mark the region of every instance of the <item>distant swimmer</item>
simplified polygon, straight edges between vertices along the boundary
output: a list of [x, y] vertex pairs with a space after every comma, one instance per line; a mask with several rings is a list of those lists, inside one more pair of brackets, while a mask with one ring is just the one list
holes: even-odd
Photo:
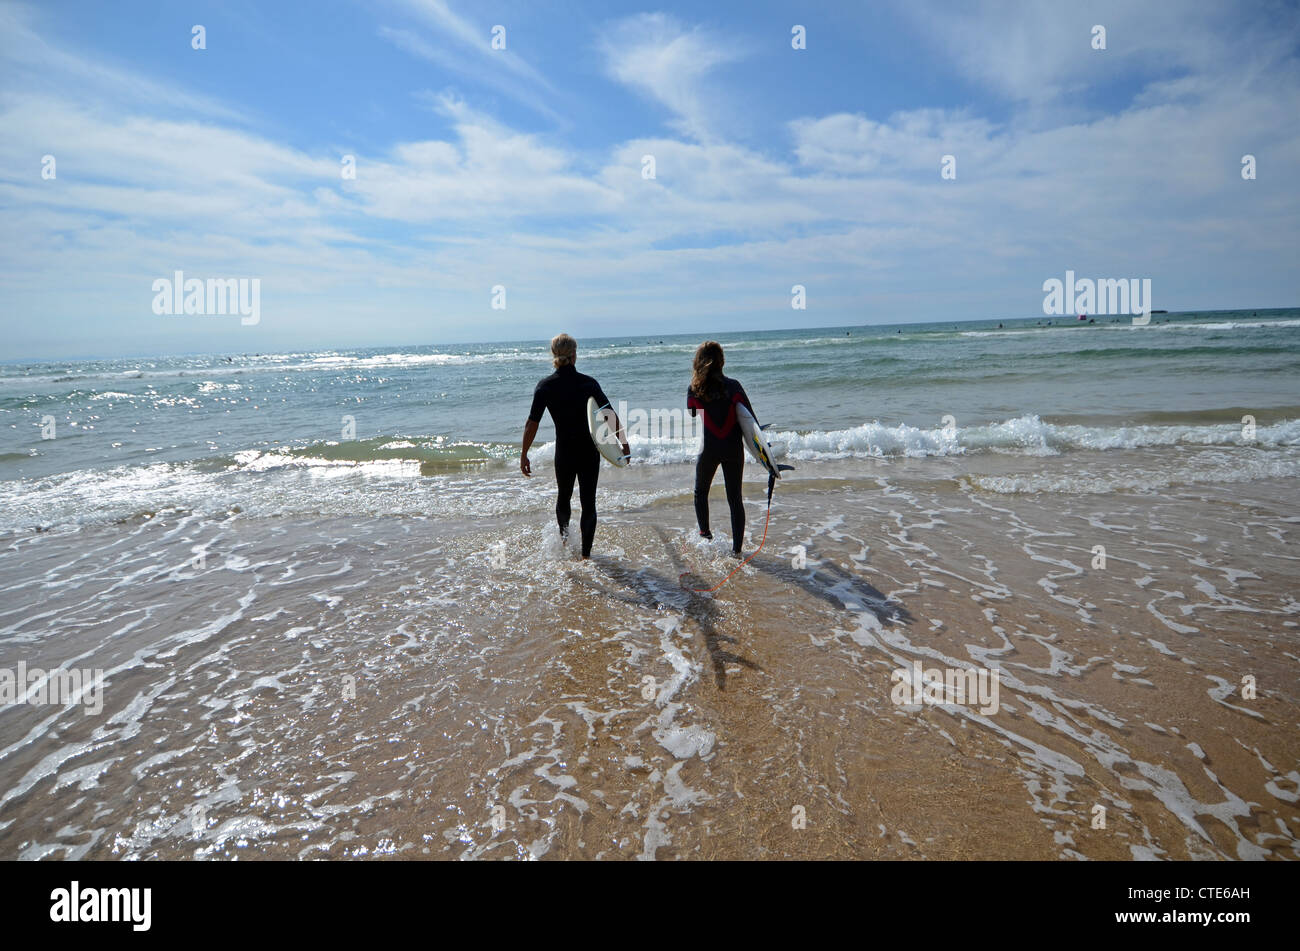
[[[609, 401], [595, 378], [576, 372], [577, 343], [570, 335], [562, 333], [553, 338], [550, 346], [555, 372], [538, 383], [523, 435], [519, 468], [525, 476], [531, 476], [531, 465], [528, 455], [544, 411], [549, 411], [556, 430], [554, 466], [558, 490], [556, 516], [561, 538], [567, 541], [571, 510], [571, 498], [576, 478], [579, 485], [581, 512], [580, 522], [583, 559], [590, 557], [597, 520], [596, 493], [601, 457], [591, 437], [588, 423], [587, 400], [593, 397], [599, 406], [607, 406]], [[621, 421], [615, 416], [614, 427], [624, 455], [631, 455]]]
[[702, 448], [696, 464], [694, 502], [700, 536], [711, 540], [708, 494], [718, 467], [722, 467], [731, 520], [734, 553], [739, 554], [743, 543], [745, 519], [742, 491], [744, 452], [741, 428], [737, 419], [736, 405], [742, 404], [757, 418], [742, 385], [736, 380], [723, 376], [724, 354], [719, 342], [707, 341], [699, 346], [694, 357], [692, 381], [688, 389], [687, 406], [692, 416], [702, 413], [703, 433]]

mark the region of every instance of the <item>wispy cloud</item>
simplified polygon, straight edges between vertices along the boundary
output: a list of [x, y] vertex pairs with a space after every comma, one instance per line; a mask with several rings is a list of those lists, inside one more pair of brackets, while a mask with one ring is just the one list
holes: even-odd
[[703, 142], [717, 138], [717, 120], [722, 109], [705, 83], [706, 77], [717, 67], [743, 58], [744, 51], [736, 37], [713, 34], [699, 27], [689, 28], [665, 13], [645, 13], [616, 21], [602, 30], [599, 44], [610, 76], [664, 106], [676, 116], [669, 125], [680, 132]]
[[575, 156], [543, 143], [537, 136], [513, 131], [450, 95], [428, 97], [429, 106], [452, 121], [455, 139], [405, 142], [393, 149], [390, 157], [371, 160], [349, 190], [368, 214], [398, 221], [431, 223], [455, 220], [463, 227], [469, 221], [477, 232], [497, 234], [514, 230], [517, 222], [540, 217], [571, 217], [579, 210], [585, 215], [606, 213], [618, 206], [621, 197], [612, 189], [575, 170]]
[[515, 100], [554, 121], [562, 118], [552, 104], [557, 98], [556, 90], [542, 74], [509, 46], [509, 31], [506, 32], [507, 47], [493, 50], [491, 28], [499, 24], [476, 25], [452, 10], [444, 0], [396, 0], [398, 8], [407, 11], [422, 25], [433, 29], [439, 42], [431, 42], [412, 30], [381, 26], [378, 32], [381, 37], [409, 53], [443, 67], [457, 84], [482, 84]]
[[124, 106], [145, 106], [155, 111], [169, 109], [177, 113], [238, 121], [245, 118], [241, 111], [215, 99], [151, 80], [132, 70], [102, 62], [98, 56], [79, 53], [50, 44], [35, 28], [35, 19], [30, 9], [18, 4], [0, 5], [0, 60], [4, 65], [4, 86], [11, 93], [19, 89], [50, 95], [72, 96], [87, 104], [96, 103]]
[[[1224, 60], [1211, 39], [1188, 38], [1189, 74], [1146, 83], [1128, 104], [1097, 116], [1025, 124], [1021, 106], [994, 121], [985, 107], [900, 109], [883, 116], [830, 107], [814, 96], [794, 115], [764, 116], [766, 139], [729, 139], [714, 81], [726, 63], [745, 67], [738, 44], [658, 13], [620, 20], [602, 33], [601, 57], [583, 78], [624, 107], [627, 86], [668, 111], [668, 129], [643, 114], [606, 136], [537, 133], [481, 104], [472, 89], [414, 97], [446, 120], [438, 134], [413, 133], [409, 116], [350, 135], [347, 149], [330, 147], [333, 126], [246, 125], [232, 111], [151, 77], [148, 66], [99, 73], [57, 35], [4, 6], [0, 18], [20, 29], [1, 40], [0, 202], [5, 208], [0, 274], [6, 288], [5, 331], [37, 338], [54, 315], [153, 340], [147, 278], [173, 270], [263, 277], [269, 307], [264, 328], [314, 339], [320, 325], [335, 321], [359, 342], [533, 335], [540, 322], [561, 317], [579, 331], [610, 319], [668, 330], [664, 314], [679, 315], [681, 329], [744, 314], [746, 323], [788, 324], [790, 284], [810, 287], [810, 321], [934, 317], [938, 302], [960, 300], [967, 312], [1012, 313], [1041, 306], [1041, 280], [1070, 268], [1154, 277], [1159, 306], [1179, 306], [1178, 288], [1210, 286], [1223, 304], [1263, 286], [1278, 298], [1296, 290], [1293, 247], [1300, 239], [1300, 137], [1293, 118], [1300, 77], [1294, 56], [1261, 73], [1258, 59]], [[466, 46], [474, 27], [448, 19], [433, 38], [389, 27], [386, 38], [435, 63], [447, 56], [458, 88], [490, 75], [526, 87], [522, 76]], [[508, 285], [512, 310], [485, 314], [490, 286]], [[1261, 179], [1243, 182], [1237, 165], [1244, 151], [1259, 154]], [[340, 176], [340, 152], [357, 153], [356, 179]], [[41, 179], [40, 156], [57, 154], [58, 178]], [[957, 180], [940, 180], [940, 158], [956, 155]], [[364, 35], [379, 59], [391, 55], [367, 23]], [[88, 76], [100, 77], [103, 96], [82, 91]], [[645, 154], [656, 157], [657, 177], [641, 174]]]
[[990, 141], [996, 130], [988, 120], [972, 117], [963, 112], [925, 109], [895, 114], [886, 121], [874, 121], [863, 116], [843, 113], [817, 118], [802, 118], [791, 123], [796, 155], [806, 168], [846, 174], [883, 173], [932, 178], [942, 155], [961, 153], [964, 164], [982, 164], [999, 151]]
[[[1095, 0], [1085, 5], [1060, 5], [1011, 0], [976, 0], [958, 5], [938, 0], [894, 0], [899, 10], [916, 27], [917, 35], [972, 80], [1014, 101], [1043, 105], [1095, 85], [1125, 78], [1237, 72], [1253, 63], [1270, 64], [1293, 55], [1300, 36], [1300, 20], [1292, 3], [1268, 2], [1246, 8], [1211, 0], [1181, 0], [1177, 2], [1133, 3], [1128, 0]], [[1106, 49], [1093, 49], [1093, 28], [1104, 28]]]

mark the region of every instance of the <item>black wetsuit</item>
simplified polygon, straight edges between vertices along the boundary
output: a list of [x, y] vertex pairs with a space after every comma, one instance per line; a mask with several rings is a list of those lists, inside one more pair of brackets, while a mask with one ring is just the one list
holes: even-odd
[[718, 467], [722, 467], [731, 520], [734, 551], [740, 552], [744, 534], [745, 518], [742, 495], [742, 479], [744, 459], [743, 435], [736, 415], [736, 405], [742, 403], [753, 413], [753, 408], [739, 381], [723, 377], [724, 393], [715, 399], [706, 401], [697, 397], [688, 388], [687, 405], [692, 417], [701, 412], [704, 432], [701, 452], [697, 461], [694, 500], [700, 534], [710, 539], [708, 493]]
[[544, 410], [550, 412], [556, 431], [555, 468], [558, 491], [556, 517], [562, 534], [567, 534], [571, 511], [570, 502], [575, 480], [579, 483], [581, 514], [582, 555], [586, 558], [590, 553], [597, 521], [595, 498], [601, 458], [591, 438], [587, 420], [587, 400], [594, 396], [599, 406], [607, 406], [608, 400], [596, 380], [578, 372], [569, 364], [542, 380], [536, 387], [529, 416], [530, 421], [540, 423]]

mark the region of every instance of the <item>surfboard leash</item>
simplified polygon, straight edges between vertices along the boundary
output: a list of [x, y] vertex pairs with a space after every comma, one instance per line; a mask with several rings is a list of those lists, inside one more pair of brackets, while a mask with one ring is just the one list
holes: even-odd
[[[757, 549], [749, 556], [732, 570], [725, 578], [712, 588], [704, 589], [686, 588], [695, 593], [710, 593], [716, 591], [724, 585], [763, 549], [767, 536], [770, 523], [771, 505], [777, 475], [769, 472], [767, 500], [767, 509], [763, 537]], [[679, 584], [685, 588], [683, 580], [690, 572], [684, 572], [679, 575]]]

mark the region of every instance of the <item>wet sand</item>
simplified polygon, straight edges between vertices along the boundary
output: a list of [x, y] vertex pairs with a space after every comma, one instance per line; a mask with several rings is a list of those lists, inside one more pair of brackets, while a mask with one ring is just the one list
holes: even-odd
[[[724, 530], [713, 547], [694, 540], [685, 497], [603, 513], [595, 559], [577, 563], [540, 512], [475, 520], [158, 518], [67, 533], [9, 535], [0, 551], [0, 667], [62, 664], [106, 670], [105, 711], [92, 717], [73, 707], [13, 706], [0, 711], [0, 856], [7, 858], [362, 858], [1293, 859], [1300, 857], [1300, 614], [1294, 480], [1166, 488], [1163, 492], [999, 493], [941, 467], [897, 464], [849, 482], [825, 467], [779, 488], [765, 549], [714, 594], [699, 594], [733, 569]], [[890, 673], [920, 660], [927, 667], [997, 670], [1000, 706], [895, 704]], [[750, 551], [762, 534], [762, 506], [750, 505]]]

